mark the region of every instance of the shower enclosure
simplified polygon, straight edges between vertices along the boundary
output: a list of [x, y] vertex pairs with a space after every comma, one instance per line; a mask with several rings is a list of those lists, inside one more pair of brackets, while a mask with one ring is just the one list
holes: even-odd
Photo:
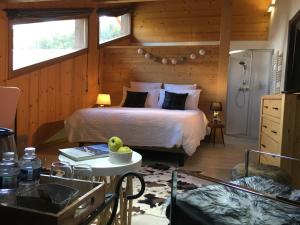
[[272, 58], [273, 50], [244, 50], [242, 51], [237, 51], [230, 55], [230, 61], [228, 82], [227, 105], [226, 133], [229, 135], [233, 135], [252, 138], [258, 138], [259, 132], [260, 108], [261, 96], [268, 94], [270, 90], [270, 86]]

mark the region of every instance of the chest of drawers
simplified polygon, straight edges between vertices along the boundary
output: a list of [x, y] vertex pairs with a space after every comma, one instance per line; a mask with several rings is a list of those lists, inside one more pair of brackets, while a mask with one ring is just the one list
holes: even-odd
[[[259, 143], [259, 147], [262, 151], [299, 158], [300, 154], [300, 95], [290, 94], [282, 94], [278, 95], [267, 95], [262, 97], [261, 106], [260, 128]], [[296, 170], [300, 171], [300, 165], [298, 166], [290, 164], [285, 160], [268, 156], [260, 156], [260, 162], [265, 164], [278, 166], [282, 168], [292, 176], [297, 173]]]

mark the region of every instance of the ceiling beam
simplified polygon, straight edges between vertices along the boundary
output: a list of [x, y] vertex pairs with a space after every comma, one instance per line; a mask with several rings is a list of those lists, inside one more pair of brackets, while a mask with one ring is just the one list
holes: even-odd
[[102, 3], [134, 3], [149, 2], [167, 1], [169, 0], [92, 0], [93, 2]]
[[119, 4], [134, 3], [150, 2], [165, 1], [169, 1], [167, 0], [75, 0], [77, 1], [71, 0], [3, 0], [2, 0], [0, 4], [0, 9], [7, 8], [60, 8], [81, 7], [89, 7], [93, 8], [102, 7], [107, 7]]
[[[128, 3], [149, 2], [164, 1], [168, 1], [166, 0], [77, 0], [76, 3], [87, 3], [85, 4], [94, 3], [106, 4], [117, 3]], [[12, 3], [16, 4], [17, 3], [54, 3], [52, 2], [59, 3], [75, 3], [74, 0], [1, 0], [2, 4], [8, 3], [8, 4]]]

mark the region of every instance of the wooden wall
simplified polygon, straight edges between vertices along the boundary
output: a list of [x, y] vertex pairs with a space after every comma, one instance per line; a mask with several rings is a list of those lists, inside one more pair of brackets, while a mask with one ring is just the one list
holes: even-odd
[[193, 61], [189, 61], [184, 64], [170, 65], [172, 64], [165, 65], [146, 59], [142, 56], [137, 54], [138, 46], [112, 46], [104, 48], [103, 57], [103, 91], [111, 94], [112, 104], [117, 105], [121, 102], [123, 86], [129, 86], [130, 81], [160, 82], [169, 83], [196, 83], [203, 91], [201, 94], [199, 106], [207, 112], [210, 104], [211, 100], [216, 98], [216, 87], [218, 68], [218, 62], [219, 46], [186, 46], [164, 47], [143, 47], [146, 51], [158, 56], [162, 56], [170, 58], [181, 56], [188, 56], [193, 52], [197, 53], [201, 47], [206, 50], [206, 54]]
[[133, 31], [134, 36], [138, 42], [164, 42], [187, 41], [206, 41], [217, 40], [219, 39], [220, 25], [220, 5], [219, 1], [202, 1], [198, 0], [194, 1], [174, 0], [176, 1], [170, 1], [151, 3], [139, 3], [134, 13]]
[[[37, 145], [41, 143], [63, 127], [63, 120], [77, 109], [93, 105], [99, 90], [98, 77], [98, 62], [97, 53], [98, 55], [97, 42], [95, 50], [60, 62], [12, 79], [8, 79], [8, 37], [8, 21], [4, 12], [0, 10], [0, 86], [16, 86], [20, 88], [22, 92], [18, 107], [17, 121], [18, 143], [19, 147], [22, 148], [27, 145]], [[97, 60], [95, 65], [91, 59]]]
[[[20, 146], [39, 144], [62, 127], [62, 121], [75, 110], [87, 106], [93, 105], [97, 94], [101, 89], [112, 94], [113, 104], [119, 104], [121, 97], [122, 86], [127, 85], [130, 80], [145, 81], [157, 81], [173, 83], [197, 83], [199, 87], [203, 89], [200, 102], [200, 107], [207, 111], [210, 101], [215, 100], [217, 93], [215, 84], [218, 78], [219, 56], [219, 46], [204, 46], [208, 53], [203, 57], [184, 65], [163, 65], [148, 61], [135, 53], [141, 42], [170, 42], [211, 41], [220, 40], [221, 8], [222, 0], [173, 0], [175, 1], [148, 2], [138, 3], [133, 18], [133, 36], [129, 44], [127, 39], [120, 47], [118, 43], [109, 44], [114, 46], [101, 47], [99, 52], [97, 38], [98, 31], [97, 16], [94, 12], [90, 18], [89, 49], [87, 53], [45, 67], [13, 79], [8, 79], [8, 27], [8, 22], [5, 14], [1, 9], [7, 7], [11, 8], [88, 7], [94, 8], [101, 7], [101, 3], [94, 1], [67, 1], [63, 3], [59, 1], [50, 1], [31, 3], [9, 3], [5, 5], [0, 3], [0, 85], [17, 86], [21, 88], [22, 94], [18, 110], [18, 130]], [[231, 40], [261, 40], [267, 38], [269, 17], [266, 10], [270, 0], [232, 0], [232, 25]], [[168, 47], [144, 47], [155, 54], [171, 57], [183, 55], [198, 50], [201, 46], [176, 46]]]
[[[268, 36], [268, 27], [270, 15], [267, 11], [270, 0], [262, 0], [258, 1], [248, 0], [172, 0], [174, 1], [150, 2], [138, 3], [133, 14], [133, 34], [132, 43], [125, 46], [111, 46], [103, 48], [102, 52], [103, 56], [102, 63], [103, 90], [111, 94], [113, 104], [118, 105], [122, 96], [122, 86], [128, 86], [129, 81], [167, 82], [172, 83], [197, 83], [202, 90], [199, 107], [208, 113], [209, 102], [219, 100], [226, 106], [227, 84], [227, 73], [229, 57], [229, 52], [230, 40], [266, 40]], [[180, 46], [180, 42], [190, 42], [194, 44], [201, 41], [220, 41], [220, 46], [204, 46], [208, 53], [203, 58], [199, 58], [195, 61], [184, 65], [164, 65], [146, 60], [136, 53], [137, 45], [141, 46], [144, 43], [152, 43], [156, 47], [144, 47], [149, 51], [160, 56], [177, 57], [195, 51], [196, 53], [200, 46]], [[168, 47], [164, 47], [164, 43], [174, 46]], [[222, 9], [227, 6], [226, 11]]]
[[232, 23], [231, 36], [231, 40], [246, 41], [268, 40], [270, 17], [271, 14], [267, 12], [268, 6], [273, 1], [269, 0], [232, 0]]
[[[171, 1], [139, 3], [136, 8], [134, 15], [133, 32], [137, 42], [151, 42], [206, 41], [218, 41], [220, 36], [221, 10], [221, 0], [175, 0]], [[261, 0], [257, 1], [251, 0], [232, 0], [232, 29], [231, 40], [268, 40], [268, 30], [270, 14], [266, 11], [271, 0]]]

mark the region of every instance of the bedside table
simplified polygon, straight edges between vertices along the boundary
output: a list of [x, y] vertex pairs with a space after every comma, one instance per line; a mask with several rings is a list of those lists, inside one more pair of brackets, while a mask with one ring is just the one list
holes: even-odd
[[210, 143], [213, 139], [213, 143], [215, 146], [215, 141], [216, 133], [217, 129], [220, 129], [221, 132], [222, 142], [225, 147], [224, 137], [223, 130], [225, 127], [225, 125], [223, 123], [209, 122], [208, 127], [212, 128], [211, 129], [209, 137]]

